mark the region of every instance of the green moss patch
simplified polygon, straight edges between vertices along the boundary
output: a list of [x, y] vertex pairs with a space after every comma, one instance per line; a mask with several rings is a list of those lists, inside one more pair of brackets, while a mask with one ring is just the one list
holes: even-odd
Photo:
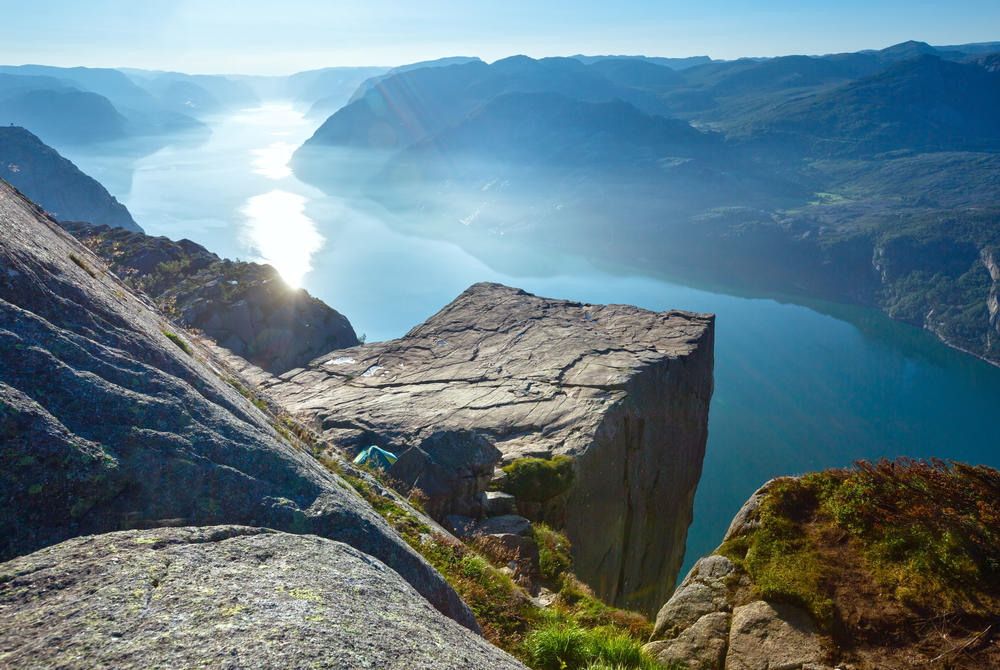
[[530, 458], [517, 459], [502, 468], [507, 476], [500, 488], [505, 492], [512, 494], [519, 500], [530, 502], [545, 502], [569, 489], [574, 480], [573, 459], [563, 455], [556, 455], [552, 459]]

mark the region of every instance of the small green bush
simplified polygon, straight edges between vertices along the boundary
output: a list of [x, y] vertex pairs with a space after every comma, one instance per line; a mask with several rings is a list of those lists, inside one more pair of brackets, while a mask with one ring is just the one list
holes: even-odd
[[70, 260], [74, 262], [78, 266], [82, 269], [93, 278], [97, 278], [96, 274], [89, 266], [89, 265], [75, 254], [70, 252], [69, 256]]
[[549, 621], [528, 635], [524, 642], [529, 665], [537, 670], [585, 670], [592, 667], [610, 667], [625, 670], [658, 670], [665, 668], [642, 650], [642, 644], [623, 630], [610, 626], [586, 628], [574, 623], [551, 616]]
[[542, 578], [554, 583], [558, 582], [564, 573], [568, 572], [571, 568], [570, 543], [564, 535], [552, 529], [544, 523], [536, 523], [534, 527], [534, 536], [539, 552], [539, 570]]
[[501, 489], [513, 495], [519, 500], [542, 503], [568, 490], [572, 484], [574, 478], [573, 459], [564, 455], [556, 455], [551, 459], [529, 458], [518, 459], [503, 467], [503, 471], [508, 475]]
[[176, 334], [163, 330], [160, 331], [172, 342], [183, 351], [190, 356], [193, 356], [193, 352], [189, 345], [181, 338]]

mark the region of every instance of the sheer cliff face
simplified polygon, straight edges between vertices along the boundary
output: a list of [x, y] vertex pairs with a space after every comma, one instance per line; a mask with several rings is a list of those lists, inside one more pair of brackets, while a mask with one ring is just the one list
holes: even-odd
[[[548, 457], [562, 453], [574, 458], [574, 487], [551, 511], [553, 522], [564, 527], [574, 547], [577, 572], [606, 601], [652, 613], [671, 591], [680, 565], [707, 436], [708, 409], [713, 387], [714, 316], [673, 311], [657, 313], [622, 305], [590, 305], [542, 298], [496, 284], [477, 284], [402, 339], [331, 352], [313, 361], [307, 369], [290, 372], [269, 382], [267, 392], [278, 402], [312, 424], [336, 445], [349, 449], [374, 443], [402, 452], [444, 432], [474, 431], [492, 440], [504, 462], [527, 456]], [[470, 459], [482, 451], [470, 448]]]
[[349, 487], [275, 430], [270, 418], [235, 390], [222, 363], [168, 322], [144, 296], [131, 292], [100, 260], [61, 229], [57, 223], [7, 185], [0, 182], [0, 529], [0, 561], [76, 536], [131, 528], [234, 523], [316, 535], [344, 542], [387, 563], [442, 612], [470, 628], [477, 628], [471, 612], [437, 572], [424, 561]]

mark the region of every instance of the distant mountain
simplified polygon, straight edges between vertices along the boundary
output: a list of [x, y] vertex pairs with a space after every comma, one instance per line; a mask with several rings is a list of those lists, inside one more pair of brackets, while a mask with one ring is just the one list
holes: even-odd
[[[150, 135], [203, 128], [200, 122], [139, 86], [121, 71], [102, 68], [65, 68], [36, 65], [0, 66], [0, 74], [7, 82], [3, 88], [21, 90], [22, 95], [8, 105], [8, 119], [0, 118], [0, 122], [14, 122], [42, 135], [49, 143], [70, 142], [104, 141], [126, 135]], [[66, 96], [67, 91], [76, 91], [76, 96]], [[61, 101], [53, 93], [65, 94]], [[93, 132], [85, 130], [92, 126]]]
[[54, 217], [63, 221], [83, 221], [136, 231], [142, 231], [124, 205], [120, 203], [99, 183], [79, 170], [74, 164], [43, 143], [39, 138], [21, 127], [0, 127], [0, 177], [47, 210]]
[[587, 56], [578, 54], [571, 57], [587, 64], [591, 64], [606, 61], [634, 61], [645, 62], [670, 68], [676, 70], [682, 70], [691, 67], [711, 62], [713, 59], [707, 56], [701, 56], [674, 58], [652, 57], [637, 55], [607, 55]]
[[632, 168], [667, 156], [693, 158], [724, 151], [720, 137], [693, 129], [687, 122], [646, 114], [630, 104], [620, 100], [596, 103], [577, 100], [555, 93], [510, 93], [494, 98], [458, 125], [446, 129], [407, 151], [405, 155], [434, 154], [449, 160], [463, 157], [489, 157], [490, 161], [537, 165], [586, 166], [594, 170]]
[[158, 105], [154, 97], [135, 83], [123, 73], [115, 69], [101, 68], [74, 67], [70, 68], [38, 65], [23, 65], [19, 66], [0, 66], [0, 73], [23, 76], [45, 76], [71, 83], [74, 87], [101, 95], [109, 100], [117, 107], [122, 107], [145, 110], [155, 109]]
[[245, 82], [221, 75], [191, 75], [183, 73], [141, 70], [135, 69], [122, 69], [124, 73], [138, 85], [154, 96], [162, 106], [174, 112], [196, 116], [220, 112], [226, 109], [251, 106], [259, 102], [259, 98], [251, 86]]
[[308, 117], [325, 118], [344, 105], [365, 81], [383, 74], [390, 69], [385, 67], [335, 67], [296, 73], [287, 78], [286, 86], [287, 94], [297, 105], [308, 108]]
[[787, 105], [750, 132], [762, 142], [778, 139], [789, 140], [813, 153], [834, 154], [873, 154], [896, 150], [923, 151], [1000, 149], [1000, 116], [995, 112], [1000, 106], [1000, 74], [988, 71], [980, 65], [945, 61], [934, 55], [925, 55], [893, 66], [881, 72], [855, 81], [825, 94]]
[[398, 149], [430, 136], [463, 119], [476, 109], [499, 95], [515, 92], [549, 92], [580, 100], [595, 101], [624, 100], [647, 112], [660, 112], [663, 106], [655, 94], [618, 84], [573, 58], [546, 58], [537, 60], [522, 56], [513, 56], [488, 65], [478, 61], [463, 64], [407, 70], [383, 78], [352, 102], [331, 116], [305, 144], [305, 148], [333, 145], [388, 149]]
[[352, 102], [362, 96], [384, 78], [412, 70], [457, 65], [483, 61], [477, 57], [453, 56], [433, 60], [421, 61], [394, 67], [385, 72], [374, 75], [366, 80], [360, 85], [347, 102]]
[[69, 89], [55, 90], [39, 89], [6, 94], [0, 91], [0, 124], [26, 127], [49, 142], [60, 144], [81, 144], [118, 139], [126, 135], [127, 119], [118, 112], [108, 99], [95, 93]]
[[686, 83], [686, 79], [679, 73], [667, 66], [655, 64], [651, 61], [627, 58], [614, 58], [594, 61], [588, 65], [589, 69], [602, 75], [612, 82], [618, 85], [660, 92], [670, 90]]

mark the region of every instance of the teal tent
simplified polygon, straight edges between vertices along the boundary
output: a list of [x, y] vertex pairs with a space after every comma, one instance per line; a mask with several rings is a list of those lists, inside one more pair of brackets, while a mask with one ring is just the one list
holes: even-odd
[[366, 465], [373, 468], [387, 470], [397, 461], [397, 455], [373, 445], [365, 449], [356, 456], [352, 463], [362, 465]]

